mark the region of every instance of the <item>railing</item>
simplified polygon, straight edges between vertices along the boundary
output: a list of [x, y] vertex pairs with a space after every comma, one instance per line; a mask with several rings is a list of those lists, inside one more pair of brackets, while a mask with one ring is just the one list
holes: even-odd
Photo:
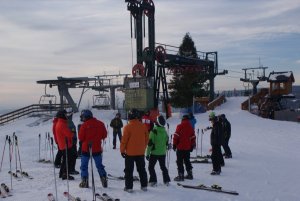
[[[268, 88], [261, 88], [259, 92], [255, 95], [250, 97], [250, 104], [254, 104], [255, 103], [257, 104], [262, 97], [266, 96], [269, 92]], [[248, 110], [249, 108], [249, 99], [248, 99], [241, 104], [241, 109], [244, 110]]]
[[207, 110], [211, 110], [215, 109], [215, 107], [219, 106], [225, 102], [226, 102], [226, 100], [225, 95], [220, 95], [222, 96], [219, 96], [207, 105]]
[[52, 105], [46, 104], [33, 104], [16, 110], [3, 115], [0, 115], [0, 126], [13, 121], [22, 117], [24, 117], [33, 114], [44, 114], [46, 113], [51, 114], [51, 112], [56, 111], [58, 111], [60, 108], [60, 104], [50, 104]]

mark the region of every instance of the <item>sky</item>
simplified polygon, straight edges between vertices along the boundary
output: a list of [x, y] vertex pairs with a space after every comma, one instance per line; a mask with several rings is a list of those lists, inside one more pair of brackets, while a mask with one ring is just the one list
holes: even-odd
[[[37, 80], [57, 79], [57, 76], [72, 77], [91, 77], [102, 74], [130, 73], [136, 60], [135, 49], [135, 40], [130, 37], [130, 17], [125, 1], [120, 0], [0, 0], [0, 108], [18, 108], [36, 103], [44, 92], [44, 86], [36, 84]], [[222, 0], [209, 1], [195, 0], [155, 0], [155, 18], [156, 42], [180, 47], [184, 35], [189, 32], [198, 51], [218, 51], [219, 70], [227, 69], [229, 73], [224, 76], [217, 76], [215, 80], [216, 90], [243, 89], [245, 85], [239, 79], [244, 76], [242, 69], [263, 66], [267, 66], [266, 74], [272, 71], [293, 71], [296, 80], [295, 84], [300, 84], [300, 25], [300, 0], [256, 0], [252, 1]], [[50, 89], [47, 93], [57, 93], [57, 89]], [[252, 73], [257, 75], [262, 71]], [[262, 86], [267, 84], [262, 82]]]

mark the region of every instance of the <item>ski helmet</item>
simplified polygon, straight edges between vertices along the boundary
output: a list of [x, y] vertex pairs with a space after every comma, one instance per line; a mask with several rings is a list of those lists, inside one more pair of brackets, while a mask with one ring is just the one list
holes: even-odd
[[130, 120], [135, 119], [139, 119], [140, 117], [140, 113], [137, 109], [133, 108], [134, 109], [129, 110], [128, 115], [128, 119]]
[[160, 114], [157, 118], [157, 124], [162, 127], [164, 127], [166, 122], [165, 118], [161, 115]]
[[85, 110], [83, 110], [81, 116], [82, 114], [82, 117], [83, 121], [87, 120], [93, 117], [93, 115], [91, 111], [87, 109]]

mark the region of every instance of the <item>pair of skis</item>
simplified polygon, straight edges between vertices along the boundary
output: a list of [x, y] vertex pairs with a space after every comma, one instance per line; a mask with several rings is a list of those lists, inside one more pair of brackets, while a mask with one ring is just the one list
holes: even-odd
[[117, 198], [115, 199], [109, 196], [108, 194], [104, 193], [101, 195], [98, 193], [96, 193], [95, 196], [96, 198], [102, 201], [119, 201], [121, 200]]
[[239, 193], [235, 191], [227, 190], [222, 189], [222, 187], [217, 185], [207, 186], [202, 184], [198, 185], [186, 185], [179, 183], [177, 183], [177, 185], [182, 187], [184, 188], [188, 188], [200, 190], [203, 190], [215, 192], [224, 193], [234, 195], [239, 195]]
[[12, 195], [8, 187], [5, 183], [2, 183], [0, 187], [0, 196], [1, 198], [5, 198], [11, 196], [12, 196]]
[[[81, 201], [81, 199], [79, 197], [75, 197], [67, 192], [64, 192], [63, 194], [67, 199], [68, 197], [68, 201]], [[50, 193], [47, 195], [48, 201], [56, 201], [54, 195], [51, 193]]]
[[8, 174], [12, 175], [17, 181], [21, 181], [22, 179], [18, 174], [18, 173], [22, 175], [21, 176], [29, 179], [33, 179], [33, 177], [28, 174], [28, 173], [23, 171], [17, 170], [17, 172], [16, 173], [11, 171], [8, 172]]
[[[108, 194], [104, 193], [101, 195], [98, 193], [97, 194], [96, 192], [95, 197], [98, 199], [102, 201], [120, 201], [120, 199], [115, 199], [109, 196]], [[76, 197], [72, 195], [67, 192], [64, 192], [63, 194], [67, 199], [68, 197], [68, 201], [80, 201], [82, 200], [78, 197]], [[55, 201], [55, 198], [53, 194], [51, 193], [50, 193], [47, 195], [48, 201]]]
[[[115, 180], [125, 180], [125, 177], [121, 176], [116, 176], [109, 174], [107, 174], [108, 179]], [[133, 181], [139, 181], [139, 177], [137, 176], [133, 176]]]

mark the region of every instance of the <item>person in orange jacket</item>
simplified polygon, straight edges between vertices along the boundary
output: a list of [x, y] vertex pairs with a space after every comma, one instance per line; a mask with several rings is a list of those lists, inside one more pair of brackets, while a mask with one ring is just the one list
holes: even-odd
[[55, 134], [59, 150], [63, 153], [63, 159], [60, 168], [59, 177], [65, 180], [65, 179], [74, 180], [74, 177], [68, 175], [67, 167], [66, 163], [70, 164], [70, 158], [72, 158], [66, 154], [72, 154], [72, 149], [73, 141], [72, 143], [73, 134], [69, 128], [68, 127], [67, 117], [66, 114], [67, 112], [65, 110], [61, 110], [56, 113], [57, 120], [56, 124], [54, 128], [55, 132], [53, 133]]
[[88, 188], [88, 165], [90, 157], [90, 152], [89, 148], [91, 145], [92, 156], [95, 162], [96, 167], [100, 176], [103, 188], [107, 188], [107, 174], [104, 166], [102, 163], [102, 145], [101, 147], [102, 142], [107, 136], [107, 131], [103, 122], [94, 118], [92, 112], [89, 110], [84, 110], [82, 113], [83, 123], [80, 128], [79, 133], [79, 139], [82, 144], [81, 167], [81, 176], [82, 180], [78, 187], [84, 188]]
[[147, 174], [145, 167], [145, 156], [144, 156], [147, 145], [148, 144], [149, 136], [147, 127], [139, 120], [140, 114], [137, 109], [131, 109], [128, 113], [129, 122], [123, 129], [123, 134], [120, 147], [121, 156], [125, 159], [125, 187], [123, 191], [132, 192], [133, 184], [133, 179], [134, 163], [136, 164], [137, 170], [139, 174], [141, 187], [142, 191], [146, 191], [148, 183]]

